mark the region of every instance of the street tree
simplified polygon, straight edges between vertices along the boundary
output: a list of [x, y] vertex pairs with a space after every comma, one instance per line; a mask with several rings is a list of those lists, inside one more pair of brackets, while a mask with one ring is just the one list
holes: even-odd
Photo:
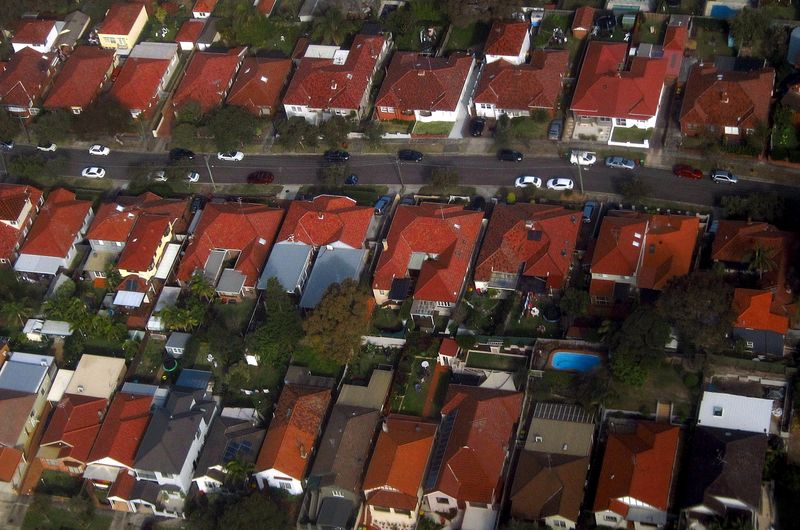
[[0, 111], [0, 139], [6, 140], [14, 138], [19, 133], [20, 125], [19, 121], [13, 117], [6, 111]]
[[347, 136], [353, 129], [353, 122], [342, 116], [334, 116], [329, 119], [322, 122], [319, 126], [319, 132], [322, 137], [329, 148], [340, 148], [347, 140]]
[[368, 147], [376, 149], [382, 146], [384, 141], [383, 136], [385, 129], [383, 122], [376, 120], [369, 120], [363, 127], [364, 140]]
[[724, 215], [728, 218], [743, 219], [747, 219], [757, 221], [773, 222], [779, 219], [784, 215], [786, 208], [785, 198], [781, 195], [774, 193], [755, 193], [743, 196], [737, 195], [731, 195], [723, 196], [721, 200]]
[[175, 147], [190, 148], [195, 144], [198, 138], [198, 128], [194, 124], [188, 123], [179, 123], [173, 127], [171, 134], [171, 146]]
[[133, 129], [133, 119], [128, 109], [112, 98], [103, 98], [97, 100], [75, 117], [73, 124], [73, 131], [83, 138], [93, 139], [101, 135], [111, 136], [129, 132]]
[[369, 330], [369, 294], [360, 288], [357, 282], [348, 278], [344, 282], [330, 286], [317, 306], [304, 322], [303, 327], [306, 334], [304, 342], [319, 354], [344, 363], [349, 362], [356, 356], [360, 348], [362, 336]]
[[269, 364], [277, 368], [285, 365], [303, 337], [302, 318], [294, 302], [276, 278], [270, 278], [267, 284], [264, 297], [265, 301], [264, 306], [266, 315], [263, 323], [252, 333], [247, 336], [246, 347], [253, 354], [259, 357], [261, 362]]
[[279, 122], [276, 127], [276, 142], [281, 146], [291, 151], [316, 147], [318, 143], [318, 128], [311, 124], [301, 117], [297, 116]]
[[72, 131], [73, 121], [73, 115], [66, 110], [59, 109], [43, 113], [36, 118], [31, 125], [31, 129], [34, 135], [39, 142], [50, 142], [59, 143], [65, 141], [70, 135]]
[[246, 144], [254, 142], [258, 134], [261, 121], [255, 116], [241, 107], [235, 106], [226, 106], [217, 110], [211, 117], [209, 121], [209, 129], [215, 140], [216, 146], [219, 151], [232, 151]]
[[227, 505], [217, 523], [217, 529], [245, 529], [264, 528], [277, 529], [288, 528], [289, 524], [286, 513], [267, 497], [258, 493], [253, 493], [248, 496], [235, 501]]

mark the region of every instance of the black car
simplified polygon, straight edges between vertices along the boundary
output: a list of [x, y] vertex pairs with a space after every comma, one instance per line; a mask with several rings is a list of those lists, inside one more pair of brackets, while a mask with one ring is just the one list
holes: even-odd
[[398, 151], [398, 159], [404, 161], [419, 162], [423, 160], [424, 156], [421, 152], [415, 150], [406, 149]]
[[329, 150], [324, 153], [324, 159], [329, 162], [344, 162], [349, 160], [350, 155], [347, 151], [339, 150]]
[[0, 148], [1, 148], [8, 151], [12, 150], [14, 148], [15, 144], [14, 140], [0, 140]]
[[195, 155], [193, 151], [181, 148], [175, 148], [169, 151], [169, 157], [171, 161], [177, 161], [185, 159], [192, 160], [194, 159]]
[[470, 127], [470, 132], [471, 136], [476, 137], [480, 137], [484, 130], [486, 121], [482, 118], [476, 118], [471, 121]]
[[558, 141], [561, 136], [563, 125], [562, 119], [556, 119], [551, 122], [548, 129], [548, 139], [554, 141]]
[[354, 174], [351, 174], [346, 177], [345, 182], [344, 180], [345, 185], [357, 185], [359, 180], [358, 176]]
[[504, 161], [519, 162], [523, 160], [523, 155], [519, 152], [514, 150], [508, 149], [503, 149], [498, 152], [498, 160]]

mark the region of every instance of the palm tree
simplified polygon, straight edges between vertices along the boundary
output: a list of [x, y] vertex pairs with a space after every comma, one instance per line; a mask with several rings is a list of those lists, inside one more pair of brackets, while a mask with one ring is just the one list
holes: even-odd
[[774, 270], [777, 264], [775, 258], [776, 251], [774, 248], [762, 246], [761, 244], [756, 244], [749, 258], [748, 270], [758, 272], [759, 276], [759, 280], [761, 280], [764, 272], [769, 272]]
[[213, 299], [216, 294], [216, 288], [207, 280], [203, 274], [197, 273], [190, 278], [189, 285], [189, 290], [191, 294], [199, 298], [209, 301]]
[[347, 33], [347, 23], [345, 17], [339, 9], [334, 7], [329, 7], [322, 15], [314, 20], [314, 25], [312, 31], [312, 38], [326, 44], [340, 45], [344, 39]]
[[26, 303], [28, 300], [12, 299], [3, 303], [0, 307], [0, 311], [5, 319], [8, 320], [18, 319], [23, 327], [26, 319], [33, 315], [34, 311], [32, 307]]
[[235, 490], [246, 485], [248, 481], [250, 473], [253, 471], [254, 467], [253, 463], [243, 461], [237, 457], [233, 460], [229, 461], [225, 466], [226, 476], [226, 482], [231, 485]]

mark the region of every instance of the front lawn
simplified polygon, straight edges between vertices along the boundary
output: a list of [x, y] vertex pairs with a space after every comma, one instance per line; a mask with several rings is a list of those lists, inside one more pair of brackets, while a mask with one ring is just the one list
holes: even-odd
[[109, 515], [94, 513], [90, 515], [83, 513], [76, 513], [69, 504], [56, 504], [49, 500], [37, 498], [27, 511], [22, 524], [22, 530], [60, 530], [71, 529], [98, 530], [107, 530], [110, 526], [113, 518]]
[[444, 46], [446, 52], [470, 50], [483, 45], [490, 31], [490, 24], [484, 21], [480, 21], [463, 27], [453, 25], [448, 39]]
[[415, 124], [415, 121], [395, 120], [382, 121], [385, 133], [393, 133], [410, 134]]
[[448, 135], [454, 126], [454, 122], [416, 122], [416, 123], [413, 129], [413, 134], [418, 135], [432, 135], [441, 136]]
[[615, 127], [612, 133], [611, 140], [615, 142], [641, 144], [646, 140], [650, 139], [653, 132], [653, 128], [643, 129], [636, 127], [631, 127], [627, 128], [623, 127]]
[[510, 120], [512, 130], [516, 138], [527, 140], [542, 139], [546, 139], [549, 123], [549, 119], [537, 120], [531, 117], [517, 117]]

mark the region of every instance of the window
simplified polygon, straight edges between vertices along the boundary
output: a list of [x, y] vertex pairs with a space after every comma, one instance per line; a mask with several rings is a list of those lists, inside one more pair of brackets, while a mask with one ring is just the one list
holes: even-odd
[[746, 341], [746, 349], [751, 350], [753, 350], [754, 346], [754, 342], [752, 341]]
[[123, 243], [119, 241], [116, 241], [114, 242], [117, 247], [122, 247], [123, 245]]
[[105, 241], [103, 240], [98, 240], [98, 245], [105, 245]]
[[156, 477], [155, 473], [151, 471], [141, 470], [137, 470], [136, 472], [137, 478], [144, 480], [156, 481]]
[[626, 127], [627, 125], [627, 120], [625, 119], [617, 119], [616, 121], [618, 126]]
[[218, 487], [218, 483], [211, 481], [205, 481], [205, 485], [206, 489], [215, 489]]
[[474, 502], [476, 503], [470, 502], [470, 506], [480, 508], [488, 508], [488, 504], [484, 503]]
[[96, 270], [95, 275], [98, 278], [105, 278], [106, 276], [105, 272], [97, 271]]
[[615, 522], [617, 521], [617, 517], [613, 515], [605, 515], [604, 517], [604, 521]]
[[565, 521], [557, 520], [552, 521], [552, 523], [553, 527], [565, 528], [568, 526], [567, 525]]
[[450, 502], [449, 498], [439, 497], [436, 498], [437, 503], [449, 505], [450, 503]]
[[379, 512], [389, 513], [392, 511], [388, 508], [379, 506], [374, 506], [372, 507], [374, 511]]
[[732, 135], [738, 135], [739, 133], [739, 128], [737, 127], [733, 127], [725, 126], [725, 134]]
[[290, 490], [291, 488], [291, 483], [284, 481], [280, 480], [279, 479], [278, 484], [281, 489]]
[[331, 496], [343, 498], [344, 497], [344, 493], [342, 491], [338, 490], [332, 490], [331, 494], [333, 495]]
[[394, 513], [397, 514], [406, 515], [404, 516], [410, 517], [411, 515], [411, 511], [409, 510], [398, 509], [394, 509]]

